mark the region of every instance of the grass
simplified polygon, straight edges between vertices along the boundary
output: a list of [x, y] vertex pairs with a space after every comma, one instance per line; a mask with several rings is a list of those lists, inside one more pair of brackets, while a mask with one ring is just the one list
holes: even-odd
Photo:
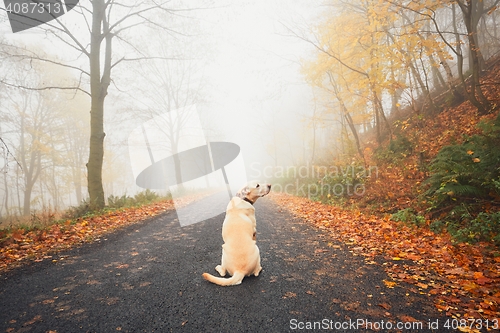
[[152, 203], [162, 201], [171, 200], [171, 195], [161, 196], [149, 190], [138, 193], [133, 197], [125, 195], [119, 197], [111, 195], [108, 199], [108, 205], [100, 210], [95, 211], [91, 210], [87, 200], [82, 201], [80, 205], [71, 207], [63, 211], [54, 211], [50, 209], [43, 210], [40, 212], [34, 212], [27, 216], [13, 215], [0, 218], [0, 242], [15, 230], [23, 230], [26, 232], [34, 230], [42, 230], [50, 227], [50, 225], [68, 223], [73, 224], [82, 219], [106, 214], [112, 212], [121, 210], [125, 208], [138, 207]]

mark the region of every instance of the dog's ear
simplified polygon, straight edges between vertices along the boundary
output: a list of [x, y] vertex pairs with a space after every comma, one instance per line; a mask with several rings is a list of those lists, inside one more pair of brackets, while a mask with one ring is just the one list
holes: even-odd
[[242, 199], [245, 198], [250, 191], [250, 188], [247, 186], [245, 186], [236, 193], [236, 196]]

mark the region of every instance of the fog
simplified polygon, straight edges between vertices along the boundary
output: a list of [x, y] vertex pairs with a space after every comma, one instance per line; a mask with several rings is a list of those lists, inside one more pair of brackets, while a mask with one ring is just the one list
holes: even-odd
[[[148, 189], [175, 196], [202, 189], [230, 197], [247, 181], [288, 181], [282, 170], [305, 170], [312, 174], [314, 168], [352, 170], [377, 162], [376, 149], [404, 134], [406, 125], [397, 123], [407, 116], [432, 117], [445, 108], [467, 100], [482, 114], [488, 113], [493, 105], [485, 95], [481, 75], [496, 61], [500, 47], [497, 2], [493, 0], [462, 2], [398, 2], [323, 0], [304, 1], [264, 0], [249, 1], [173, 0], [159, 3], [151, 0], [110, 1], [98, 0], [91, 2], [68, 0], [40, 9], [41, 4], [10, 2], [0, 13], [0, 216], [33, 216], [87, 203], [89, 207], [98, 209]], [[321, 175], [299, 176], [303, 181], [316, 184]]]
[[[138, 25], [123, 32], [119, 40], [113, 41], [113, 60], [119, 63], [113, 69], [104, 107], [104, 162], [102, 174], [105, 196], [132, 195], [145, 189], [136, 185], [136, 178], [140, 170], [133, 170], [138, 158], [130, 147], [130, 135], [140, 125], [163, 114], [188, 107], [196, 112], [205, 141], [235, 142], [239, 147], [247, 179], [267, 180], [262, 171], [268, 166], [284, 166], [305, 163], [311, 158], [310, 142], [312, 133], [308, 120], [314, 109], [311, 89], [300, 72], [301, 60], [311, 54], [312, 46], [290, 34], [290, 27], [302, 31], [321, 11], [321, 1], [254, 1], [179, 1], [168, 3], [174, 11], [170, 13], [158, 11], [153, 18], [162, 23], [162, 27]], [[28, 185], [23, 173], [33, 172], [33, 166], [25, 161], [29, 156], [20, 157], [20, 145], [27, 145], [22, 135], [35, 136], [30, 132], [20, 135], [24, 123], [16, 125], [12, 118], [20, 115], [11, 108], [19, 105], [26, 94], [36, 95], [47, 105], [50, 121], [38, 130], [45, 131], [53, 124], [63, 124], [78, 144], [59, 142], [65, 139], [52, 129], [46, 135], [54, 135], [51, 139], [40, 137], [37, 142], [43, 142], [41, 171], [32, 185], [30, 210], [35, 212], [77, 205], [88, 196], [86, 168], [88, 153], [90, 98], [85, 93], [69, 89], [29, 90], [24, 87], [52, 86], [46, 82], [54, 80], [53, 86], [79, 86], [89, 92], [89, 80], [81, 73], [88, 70], [88, 59], [69, 45], [67, 37], [54, 27], [56, 23], [44, 24], [22, 32], [12, 33], [5, 13], [2, 9], [0, 21], [1, 40], [11, 58], [11, 65], [2, 65], [2, 97], [10, 103], [1, 103], [2, 122], [0, 132], [3, 142], [0, 163], [4, 177], [0, 199], [4, 205], [1, 215], [23, 213], [23, 195]], [[88, 40], [88, 22], [74, 9], [59, 18], [77, 39]], [[57, 162], [45, 160], [44, 155], [57, 154], [60, 149], [72, 151], [82, 150], [78, 156], [65, 153], [59, 156]], [[43, 55], [49, 62], [26, 61], [19, 53]], [[71, 175], [70, 168], [77, 168], [83, 175]], [[148, 142], [161, 139], [149, 133]], [[139, 60], [119, 62], [120, 57]], [[68, 64], [64, 67], [56, 66], [59, 62]], [[30, 152], [36, 149], [33, 142]]]

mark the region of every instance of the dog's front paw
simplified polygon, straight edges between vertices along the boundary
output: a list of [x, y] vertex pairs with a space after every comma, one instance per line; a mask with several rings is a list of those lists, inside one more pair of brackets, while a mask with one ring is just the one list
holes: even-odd
[[215, 267], [215, 269], [220, 275], [220, 276], [224, 277], [226, 274], [226, 270], [220, 265], [219, 265]]

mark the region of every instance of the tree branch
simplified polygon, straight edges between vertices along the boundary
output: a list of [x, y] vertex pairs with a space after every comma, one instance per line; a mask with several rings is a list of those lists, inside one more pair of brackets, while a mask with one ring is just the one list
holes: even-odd
[[292, 37], [298, 38], [310, 44], [314, 47], [319, 51], [325, 54], [334, 59], [346, 68], [367, 78], [369, 78], [368, 74], [351, 66], [347, 64], [343, 61], [337, 56], [329, 52], [314, 42], [304, 37], [299, 35], [282, 23], [282, 24], [292, 35]]
[[54, 90], [75, 90], [80, 91], [90, 96], [90, 93], [85, 90], [79, 86], [71, 87], [61, 87], [53, 86], [35, 87], [31, 87], [20, 85], [13, 84], [8, 82], [4, 80], [0, 80], [0, 83], [10, 87], [21, 89], [23, 89], [33, 91]]
[[[427, 17], [432, 21], [436, 29], [436, 31], [445, 44], [456, 54], [454, 55], [459, 55], [459, 51], [458, 53], [453, 46], [448, 42], [444, 36], [442, 31], [441, 31], [437, 22], [433, 15], [428, 14], [419, 12], [419, 11], [408, 6], [403, 5], [399, 3], [396, 1], [389, 1], [391, 4], [396, 6], [397, 7], [405, 9], [415, 13], [422, 16]], [[435, 11], [429, 8], [426, 9], [429, 9], [435, 15]], [[459, 2], [458, 0], [456, 1]]]
[[62, 63], [57, 61], [45, 58], [42, 58], [36, 55], [31, 55], [16, 54], [12, 54], [5, 52], [4, 52], [7, 57], [15, 58], [19, 58], [23, 60], [35, 60], [52, 64], [70, 69], [76, 70], [84, 74], [89, 76], [89, 73], [85, 71], [79, 67]]
[[[7, 157], [8, 155], [12, 156], [12, 157], [21, 170], [23, 170], [23, 168], [19, 162], [16, 158], [10, 151], [9, 147], [8, 146], [3, 139], [3, 138], [0, 137], [0, 142], [2, 143], [3, 147], [3, 149], [5, 149], [7, 153]], [[8, 163], [7, 161], [6, 163]]]

